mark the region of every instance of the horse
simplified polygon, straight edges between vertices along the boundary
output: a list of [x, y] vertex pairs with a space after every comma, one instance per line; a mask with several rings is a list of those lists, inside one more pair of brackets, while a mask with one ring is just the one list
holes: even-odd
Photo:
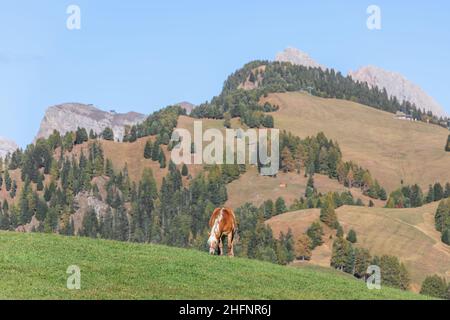
[[219, 255], [223, 255], [223, 238], [227, 235], [227, 248], [228, 256], [234, 257], [234, 253], [233, 248], [235, 235], [237, 228], [235, 215], [232, 209], [223, 207], [221, 208], [216, 208], [213, 212], [211, 217], [209, 223], [211, 230], [208, 241], [209, 249], [209, 254], [214, 255], [218, 245], [219, 248]]

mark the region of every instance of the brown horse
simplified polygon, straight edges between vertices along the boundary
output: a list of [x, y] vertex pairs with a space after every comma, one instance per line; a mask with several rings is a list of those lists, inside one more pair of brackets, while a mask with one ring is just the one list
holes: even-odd
[[210, 219], [209, 224], [211, 231], [209, 234], [208, 244], [210, 247], [209, 252], [213, 255], [219, 246], [219, 255], [223, 255], [223, 238], [227, 235], [227, 251], [229, 256], [234, 256], [233, 248], [236, 229], [236, 222], [235, 215], [232, 209], [228, 208], [218, 208], [214, 210], [214, 211]]

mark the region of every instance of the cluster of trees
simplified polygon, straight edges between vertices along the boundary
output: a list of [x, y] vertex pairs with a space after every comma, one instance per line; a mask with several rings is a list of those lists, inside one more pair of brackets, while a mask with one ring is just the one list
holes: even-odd
[[179, 106], [169, 106], [165, 108], [155, 112], [148, 117], [144, 122], [125, 128], [125, 132], [123, 142], [133, 142], [140, 138], [148, 136], [156, 136], [156, 139], [167, 146], [170, 142], [173, 130], [176, 128], [179, 116], [187, 114], [185, 110]]
[[162, 142], [157, 139], [154, 143], [150, 140], [147, 141], [144, 150], [144, 158], [146, 159], [150, 159], [154, 161], [158, 161], [160, 165], [160, 168], [165, 168], [166, 166], [166, 158], [163, 150], [161, 146]]
[[436, 275], [426, 277], [422, 284], [420, 294], [426, 295], [437, 298], [450, 300], [450, 284], [447, 285], [446, 279]]
[[273, 235], [271, 228], [264, 223], [266, 214], [263, 204], [259, 209], [251, 204], [247, 203], [235, 211], [239, 227], [238, 233], [239, 239], [235, 247], [235, 254], [238, 256], [267, 261], [284, 265], [291, 262], [295, 259], [295, 245], [293, 236], [290, 230], [285, 234], [281, 233], [277, 240]]
[[[3, 170], [3, 165], [4, 164], [0, 163], [0, 189], [1, 191], [4, 187], [5, 188], [11, 198], [14, 199], [16, 195], [17, 191], [17, 184], [16, 180], [12, 179], [7, 166], [6, 165], [6, 169]], [[8, 163], [7, 161], [6, 164]]]
[[386, 207], [391, 208], [413, 208], [422, 206], [424, 204], [442, 200], [450, 197], [450, 183], [446, 183], [444, 187], [439, 183], [435, 183], [434, 185], [430, 185], [426, 194], [424, 194], [421, 188], [416, 184], [411, 186], [407, 185], [400, 188], [392, 192], [389, 197]]
[[348, 240], [338, 236], [333, 243], [331, 263], [332, 267], [350, 274], [356, 277], [365, 279], [368, 277], [367, 270], [369, 265], [375, 265], [380, 267], [382, 278], [382, 284], [388, 286], [405, 290], [409, 289], [410, 281], [410, 276], [404, 264], [399, 261], [397, 257], [385, 255], [381, 257], [371, 257], [369, 251], [363, 248], [357, 248]]
[[284, 131], [280, 134], [280, 150], [282, 150], [280, 156], [280, 169], [285, 172], [295, 172], [300, 173], [301, 168], [304, 168], [305, 176], [317, 173], [325, 174], [332, 179], [336, 179], [341, 183], [350, 188], [355, 187], [360, 188], [364, 194], [372, 198], [386, 200], [387, 197], [385, 189], [380, 186], [377, 180], [373, 179], [369, 171], [358, 166], [351, 162], [342, 162], [342, 154], [338, 144], [325, 136], [323, 132], [318, 133], [317, 136], [309, 137], [302, 139]]
[[447, 200], [443, 200], [439, 203], [435, 216], [435, 226], [437, 231], [441, 232], [441, 239], [445, 244], [450, 245], [450, 199], [445, 199]]
[[[29, 158], [33, 158], [33, 153], [38, 149], [29, 147], [24, 153], [21, 165], [23, 184], [17, 203], [12, 206], [4, 204], [3, 215], [3, 220], [8, 221], [9, 225], [4, 221], [1, 228], [14, 230], [18, 226], [30, 223], [33, 215], [40, 224], [35, 231], [54, 232], [71, 228], [68, 217], [76, 211], [75, 196], [81, 192], [91, 192], [96, 188], [91, 182], [94, 177], [112, 173], [112, 165], [110, 161], [105, 162], [100, 143], [96, 142], [89, 145], [87, 157], [82, 151], [78, 159], [74, 157], [70, 159], [61, 157], [59, 159], [51, 158], [48, 174], [44, 168], [29, 166]], [[35, 171], [42, 176], [42, 179], [33, 180]], [[49, 184], [43, 185], [44, 174], [49, 177]], [[43, 139], [39, 144], [46, 143]], [[58, 223], [64, 221], [63, 226]]]
[[278, 111], [278, 106], [273, 106], [267, 103], [262, 106], [258, 103], [261, 96], [261, 91], [255, 91], [237, 90], [225, 93], [213, 98], [211, 102], [207, 102], [200, 105], [193, 110], [191, 114], [191, 117], [202, 118], [225, 119], [226, 125], [229, 124], [229, 119], [237, 117], [241, 117], [241, 122], [249, 127], [254, 128], [260, 127], [273, 128], [274, 126], [274, 121], [272, 116], [264, 113]]

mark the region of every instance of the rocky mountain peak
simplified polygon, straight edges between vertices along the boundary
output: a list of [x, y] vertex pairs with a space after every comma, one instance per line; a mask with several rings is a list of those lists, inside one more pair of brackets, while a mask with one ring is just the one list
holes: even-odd
[[129, 112], [124, 114], [118, 113], [112, 110], [108, 112], [99, 109], [90, 104], [70, 103], [65, 103], [48, 108], [41, 123], [36, 139], [41, 138], [46, 138], [53, 133], [54, 130], [58, 130], [62, 135], [71, 131], [75, 131], [78, 127], [85, 128], [88, 132], [92, 129], [95, 133], [100, 134], [106, 127], [110, 127], [113, 131], [115, 140], [122, 140], [125, 132], [125, 126], [130, 126], [141, 122], [145, 120], [146, 116], [142, 114], [134, 112]]
[[442, 106], [431, 97], [420, 87], [410, 81], [400, 73], [385, 70], [379, 67], [370, 65], [361, 68], [356, 71], [350, 71], [349, 74], [353, 79], [362, 82], [366, 82], [371, 87], [385, 88], [388, 94], [395, 97], [400, 101], [408, 101], [415, 104], [419, 108], [428, 111], [432, 111], [433, 114], [439, 116], [445, 116], [447, 115]]
[[327, 68], [323, 66], [318, 63], [314, 60], [306, 53], [295, 48], [289, 47], [282, 52], [277, 53], [275, 60], [275, 61], [284, 62], [289, 62], [296, 65], [301, 65], [307, 67], [320, 68], [324, 70]]
[[181, 107], [181, 108], [185, 110], [188, 115], [191, 113], [195, 106], [195, 105], [189, 102], [185, 101], [181, 102], [176, 104], [176, 105]]
[[8, 153], [12, 153], [14, 151], [18, 148], [18, 145], [13, 141], [9, 139], [2, 137], [0, 137], [0, 158], [4, 158]]

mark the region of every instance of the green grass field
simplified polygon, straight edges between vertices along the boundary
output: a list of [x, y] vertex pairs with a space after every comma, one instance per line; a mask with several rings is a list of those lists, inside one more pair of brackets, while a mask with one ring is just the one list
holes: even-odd
[[[422, 299], [426, 297], [409, 292], [404, 292], [385, 287], [381, 290], [368, 290], [364, 283], [330, 269], [285, 267], [253, 260], [212, 256], [202, 252], [154, 245], [148, 245], [41, 234], [25, 234], [0, 232], [0, 299], [7, 299]], [[81, 270], [81, 290], [70, 290], [66, 288], [67, 275], [66, 271], [69, 265], [78, 265]]]

